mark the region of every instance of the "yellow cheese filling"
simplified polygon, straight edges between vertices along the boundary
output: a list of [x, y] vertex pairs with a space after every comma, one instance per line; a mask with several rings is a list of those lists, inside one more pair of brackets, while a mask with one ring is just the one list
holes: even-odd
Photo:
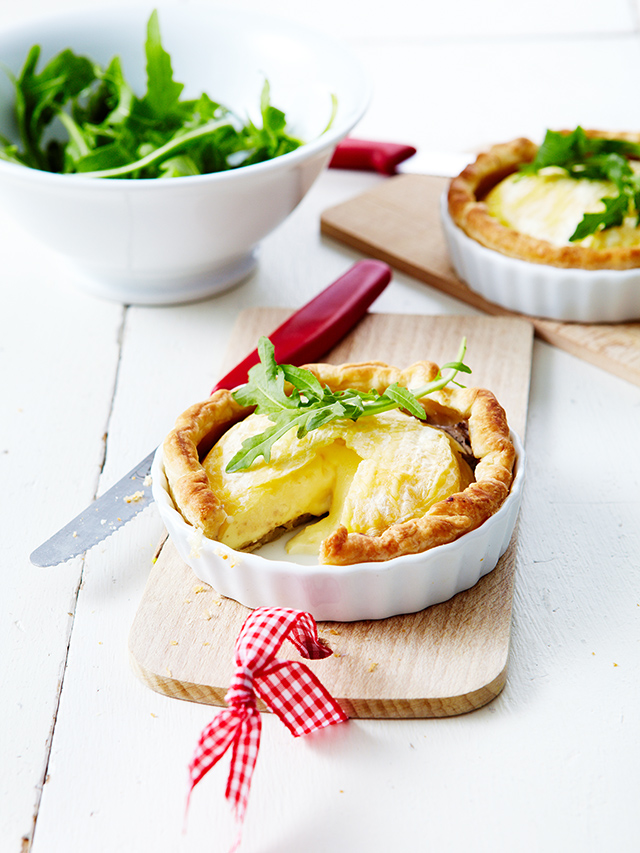
[[224, 469], [246, 438], [262, 432], [270, 423], [266, 416], [252, 415], [231, 428], [210, 451], [203, 464], [212, 489], [228, 514], [216, 538], [235, 549], [247, 549], [270, 538], [280, 528], [288, 527], [307, 516], [321, 519], [303, 529], [287, 544], [290, 553], [317, 554], [321, 541], [342, 524], [349, 531], [377, 535], [393, 524], [422, 516], [434, 503], [464, 489], [474, 477], [462, 457], [458, 445], [443, 432], [399, 411], [392, 411], [354, 421], [333, 421], [298, 439], [294, 428], [273, 445], [269, 464], [260, 458], [247, 470], [228, 474]]
[[[581, 245], [593, 248], [607, 248], [640, 245], [640, 228], [635, 226], [633, 217], [628, 217], [622, 225], [597, 232], [579, 241], [569, 240], [585, 213], [599, 212], [605, 210], [601, 198], [618, 194], [612, 182], [570, 178], [563, 170], [552, 167], [533, 175], [515, 173], [504, 179], [488, 193], [485, 200], [489, 212], [504, 225], [529, 236], [546, 241], [556, 246]], [[640, 162], [629, 161], [634, 171], [640, 171]]]

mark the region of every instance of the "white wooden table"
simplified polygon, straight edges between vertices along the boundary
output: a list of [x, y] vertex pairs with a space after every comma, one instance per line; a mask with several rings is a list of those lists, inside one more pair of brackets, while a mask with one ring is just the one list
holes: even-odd
[[[2, 511], [0, 849], [9, 853], [226, 851], [234, 830], [224, 797], [225, 761], [194, 792], [187, 830], [183, 832], [187, 761], [212, 708], [165, 698], [146, 689], [130, 672], [126, 641], [162, 528], [154, 506], [89, 554], [54, 569], [36, 569], [27, 555], [158, 443], [184, 407], [206, 395], [215, 381], [235, 316], [246, 305], [297, 307], [349, 267], [359, 255], [318, 235], [322, 210], [385, 179], [365, 173], [327, 172], [291, 218], [263, 245], [259, 269], [237, 289], [203, 303], [166, 308], [125, 307], [81, 295], [70, 286], [57, 262], [0, 214], [1, 333], [0, 472]], [[535, 347], [527, 438], [529, 473], [521, 519], [508, 686], [493, 703], [467, 716], [439, 720], [356, 721], [295, 741], [278, 720], [267, 715], [242, 846], [245, 853], [418, 850], [458, 853], [468, 850], [567, 851], [638, 851], [637, 804], [640, 781], [640, 452], [640, 388], [537, 341]], [[633, 0], [490, 0], [482, 5], [470, 0], [398, 0], [389, 8], [361, 0], [324, 0], [323, 4], [272, 0], [271, 9], [323, 28], [352, 44], [372, 74], [376, 96], [356, 135], [411, 143], [423, 150], [462, 151], [523, 134], [539, 138], [546, 127], [640, 128], [640, 12]], [[376, 311], [472, 314], [468, 308], [399, 273], [375, 306]], [[2, 10], [1, 23], [14, 23], [48, 11], [48, 0], [25, 0]], [[93, 0], [66, 0], [60, 8], [87, 7]]]

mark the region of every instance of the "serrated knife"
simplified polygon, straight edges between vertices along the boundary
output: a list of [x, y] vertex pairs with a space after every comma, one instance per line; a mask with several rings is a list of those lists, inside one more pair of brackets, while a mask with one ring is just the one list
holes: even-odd
[[[275, 349], [275, 357], [279, 363], [301, 364], [315, 361], [332, 349], [364, 315], [369, 307], [391, 280], [391, 269], [384, 263], [374, 260], [364, 260], [356, 263], [348, 271], [295, 313], [269, 335]], [[153, 501], [149, 480], [155, 450], [75, 518], [35, 550], [30, 558], [34, 565], [42, 567], [58, 565], [92, 548], [134, 517]], [[246, 381], [248, 370], [259, 361], [257, 348], [237, 365], [216, 384], [211, 393], [222, 388], [232, 389]]]

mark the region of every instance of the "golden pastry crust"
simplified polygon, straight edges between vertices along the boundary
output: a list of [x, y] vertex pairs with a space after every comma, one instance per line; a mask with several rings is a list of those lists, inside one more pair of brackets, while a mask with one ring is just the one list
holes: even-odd
[[[630, 270], [640, 266], [640, 246], [628, 246], [596, 248], [581, 245], [555, 246], [546, 241], [529, 236], [502, 224], [488, 212], [484, 199], [489, 190], [524, 164], [534, 160], [539, 147], [527, 138], [519, 138], [509, 142], [493, 146], [488, 152], [482, 153], [455, 178], [451, 181], [448, 192], [448, 208], [453, 222], [475, 241], [488, 248], [517, 259], [562, 268]], [[640, 142], [640, 134], [589, 130], [587, 136]]]
[[[422, 518], [392, 525], [380, 535], [351, 534], [343, 526], [323, 541], [320, 554], [321, 562], [339, 565], [370, 561], [384, 561], [403, 554], [418, 553], [451, 541], [479, 526], [498, 510], [508, 495], [512, 481], [515, 450], [511, 441], [505, 413], [493, 394], [485, 389], [451, 387], [434, 393], [421, 401], [430, 424], [449, 426], [465, 421], [468, 425], [471, 449], [477, 461], [474, 482], [463, 491], [433, 505]], [[203, 442], [207, 450], [221, 434], [253, 410], [237, 405], [229, 392], [218, 392], [208, 400], [193, 406], [179, 418], [163, 445], [165, 471], [174, 502], [186, 520], [214, 540], [226, 516], [223, 506], [211, 489], [200, 460], [204, 455]], [[334, 391], [349, 388], [364, 391], [375, 389], [382, 392], [394, 381], [406, 387], [415, 388], [434, 379], [440, 370], [435, 363], [423, 361], [403, 370], [378, 362], [337, 365], [325, 364], [304, 365]]]
[[220, 502], [211, 489], [201, 461], [208, 451], [226, 430], [250, 413], [253, 409], [240, 406], [228, 390], [220, 390], [204, 401], [193, 405], [179, 416], [173, 429], [166, 438], [163, 445], [163, 464], [172, 497], [184, 518], [191, 524], [202, 530], [207, 537], [214, 538], [220, 526], [227, 516]]

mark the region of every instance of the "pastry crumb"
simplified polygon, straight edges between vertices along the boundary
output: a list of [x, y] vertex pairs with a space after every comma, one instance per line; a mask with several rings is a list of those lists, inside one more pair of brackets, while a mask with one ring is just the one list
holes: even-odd
[[151, 475], [147, 474], [144, 479], [143, 481], [143, 485], [147, 487], [149, 487], [153, 484], [153, 479]]
[[376, 662], [372, 662], [369, 667], [368, 670], [370, 673], [374, 672], [377, 668], [378, 667], [378, 663]]
[[173, 646], [177, 646], [179, 644], [177, 640], [174, 640], [169, 643]]
[[203, 586], [198, 586], [193, 589], [193, 591], [196, 595], [207, 591], [205, 587]]
[[340, 636], [341, 632], [333, 628], [331, 628], [329, 632], [331, 634], [336, 636]]
[[127, 503], [137, 502], [143, 499], [145, 494], [143, 490], [138, 490], [132, 494], [124, 497], [124, 501]]

